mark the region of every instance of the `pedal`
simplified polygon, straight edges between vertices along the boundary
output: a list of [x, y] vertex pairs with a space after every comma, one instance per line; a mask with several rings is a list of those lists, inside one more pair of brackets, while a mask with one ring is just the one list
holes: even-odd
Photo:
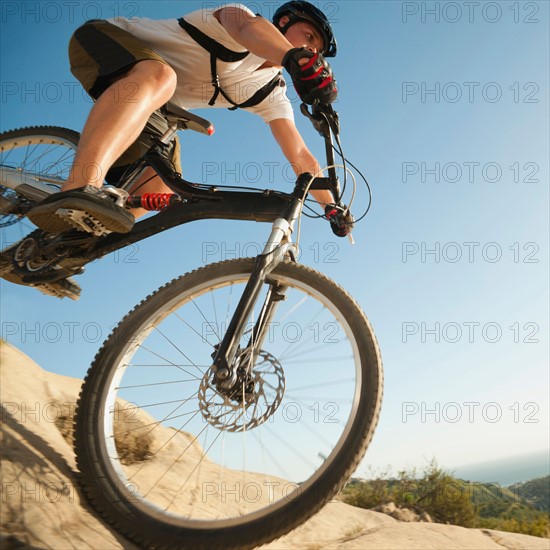
[[81, 287], [68, 275], [77, 275], [83, 273], [84, 269], [79, 265], [74, 265], [68, 268], [50, 264], [51, 260], [40, 259], [36, 254], [39, 250], [38, 241], [43, 234], [43, 230], [36, 230], [20, 241], [0, 252], [0, 278], [12, 283], [35, 288], [44, 294], [58, 298], [69, 298], [73, 300], [78, 300], [81, 293]]
[[102, 189], [104, 193], [111, 196], [114, 200], [114, 201], [119, 207], [124, 208], [126, 204], [129, 197], [129, 193], [122, 189], [109, 185], [105, 185]]
[[89, 233], [97, 237], [107, 236], [111, 233], [102, 223], [88, 212], [61, 208], [54, 213], [71, 224], [75, 229]]
[[68, 298], [76, 301], [80, 298], [81, 288], [72, 278], [67, 278], [56, 282], [50, 283], [44, 283], [36, 285], [31, 285], [44, 294], [58, 298]]

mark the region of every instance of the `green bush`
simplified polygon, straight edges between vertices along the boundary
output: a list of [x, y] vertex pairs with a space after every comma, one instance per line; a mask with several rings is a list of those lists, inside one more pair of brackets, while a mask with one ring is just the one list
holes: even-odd
[[433, 460], [426, 468], [421, 479], [417, 480], [405, 472], [401, 473], [400, 487], [407, 490], [403, 491], [400, 499], [395, 502], [399, 506], [412, 508], [420, 512], [427, 512], [438, 523], [449, 523], [466, 527], [473, 527], [475, 518], [474, 508], [470, 498], [468, 488], [465, 484], [451, 476], [449, 473], [438, 467]]
[[347, 485], [342, 494], [342, 500], [349, 504], [364, 508], [373, 508], [393, 501], [398, 507], [411, 509], [418, 513], [427, 512], [434, 521], [467, 527], [493, 529], [527, 534], [542, 537], [550, 537], [550, 522], [547, 511], [540, 511], [545, 503], [548, 480], [544, 478], [534, 481], [545, 487], [535, 494], [541, 497], [534, 503], [532, 482], [530, 488], [529, 499], [523, 498], [508, 488], [503, 488], [493, 484], [482, 484], [465, 481], [455, 478], [432, 460], [420, 475], [414, 470], [399, 472], [398, 476], [390, 477], [387, 472], [374, 475], [372, 480], [364, 481], [354, 480]]

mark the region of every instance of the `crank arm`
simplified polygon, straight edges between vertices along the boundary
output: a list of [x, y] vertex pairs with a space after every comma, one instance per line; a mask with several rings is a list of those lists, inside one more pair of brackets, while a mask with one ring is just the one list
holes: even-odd
[[18, 194], [24, 196], [33, 201], [37, 202], [43, 200], [51, 194], [57, 192], [64, 181], [53, 176], [47, 178], [44, 176], [16, 169], [6, 166], [0, 166], [0, 185], [16, 190]]

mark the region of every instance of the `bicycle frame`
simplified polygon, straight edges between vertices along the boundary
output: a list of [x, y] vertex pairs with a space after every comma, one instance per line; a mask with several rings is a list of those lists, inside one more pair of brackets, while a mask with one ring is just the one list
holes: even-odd
[[[312, 122], [314, 126], [324, 138], [327, 160], [329, 164], [329, 178], [316, 178], [315, 182], [310, 174], [303, 174], [298, 177], [293, 193], [286, 196], [268, 191], [251, 194], [256, 202], [255, 207], [260, 206], [260, 214], [251, 207], [250, 193], [218, 190], [214, 187], [198, 189], [175, 173], [161, 154], [162, 148], [171, 141], [178, 129], [178, 120], [174, 121], [167, 131], [144, 157], [142, 166], [136, 169], [132, 178], [121, 187], [125, 190], [131, 189], [147, 166], [152, 167], [168, 187], [185, 197], [200, 199], [197, 204], [202, 205], [204, 199], [206, 204], [214, 205], [210, 212], [200, 211], [198, 220], [215, 211], [215, 204], [219, 202], [222, 207], [220, 214], [225, 219], [249, 219], [249, 215], [257, 221], [273, 221], [272, 231], [263, 251], [257, 258], [252, 272], [224, 336], [217, 348], [212, 367], [219, 390], [232, 390], [236, 384], [238, 366], [235, 362], [245, 325], [257, 302], [263, 285], [269, 273], [288, 255], [294, 260], [297, 254], [291, 238], [295, 222], [299, 218], [304, 201], [310, 188], [332, 190], [334, 196], [339, 196], [338, 182], [334, 165], [331, 130], [335, 133], [339, 131], [337, 115], [333, 110], [310, 114], [304, 104], [301, 110]], [[239, 356], [244, 358], [248, 349], [250, 366], [254, 364], [255, 350], [260, 349], [266, 330], [279, 302], [284, 299], [286, 288], [279, 286], [269, 290], [245, 352]], [[163, 221], [154, 216], [158, 231], [164, 230]], [[288, 203], [282, 213], [280, 201]], [[180, 217], [177, 224], [185, 222]]]
[[[213, 363], [213, 370], [220, 389], [231, 390], [237, 382], [237, 366], [235, 360], [247, 320], [256, 304], [267, 275], [286, 257], [296, 258], [296, 253], [291, 237], [295, 222], [299, 218], [304, 200], [312, 183], [310, 174], [303, 174], [298, 178], [292, 195], [279, 195], [272, 192], [252, 193], [228, 191], [218, 191], [214, 188], [198, 190], [174, 173], [169, 164], [159, 153], [160, 144], [144, 157], [145, 163], [156, 171], [167, 185], [184, 196], [198, 196], [205, 200], [204, 204], [212, 205], [210, 212], [199, 211], [199, 218], [204, 218], [207, 213], [213, 214], [218, 204], [222, 207], [220, 214], [226, 219], [253, 219], [257, 221], [273, 221], [272, 230], [262, 253], [257, 258], [252, 272], [222, 341], [219, 345]], [[247, 347], [253, 366], [255, 352], [265, 337], [266, 330], [279, 301], [284, 299], [285, 288], [279, 287], [269, 291]], [[314, 188], [324, 188], [330, 180], [319, 178]], [[188, 205], [203, 206], [203, 200]], [[253, 200], [255, 207], [260, 207], [260, 212], [251, 208]], [[180, 217], [177, 223], [184, 223]], [[157, 225], [159, 231], [163, 229]], [[171, 136], [167, 134], [168, 141]]]
[[[258, 300], [262, 286], [271, 271], [288, 256], [295, 260], [296, 250], [291, 240], [291, 236], [294, 225], [300, 214], [303, 202], [307, 193], [307, 187], [311, 178], [308, 174], [299, 177], [291, 200], [286, 210], [281, 217], [277, 218], [273, 224], [271, 233], [263, 251], [256, 259], [253, 270], [214, 359], [213, 370], [220, 389], [233, 389], [237, 380], [237, 369], [234, 360], [238, 352], [238, 346], [244, 330], [246, 322]], [[261, 347], [261, 343], [265, 337], [266, 330], [279, 302], [284, 299], [286, 288], [272, 285], [262, 307], [258, 320], [255, 325], [247, 348], [250, 354], [250, 365], [254, 365], [256, 351]]]
[[[292, 194], [286, 194], [269, 190], [249, 192], [219, 189], [215, 186], [196, 185], [183, 179], [161, 153], [180, 129], [192, 129], [211, 134], [214, 129], [205, 120], [173, 107], [168, 114], [169, 129], [131, 169], [131, 175], [110, 192], [119, 199], [128, 199], [128, 193], [136, 184], [146, 168], [151, 167], [182, 201], [174, 204], [154, 216], [136, 223], [130, 232], [125, 234], [115, 233], [99, 238], [89, 235], [59, 235], [48, 240], [43, 249], [46, 255], [61, 244], [69, 250], [57, 261], [62, 265], [82, 266], [119, 249], [179, 225], [201, 219], [249, 220], [272, 223], [272, 230], [262, 253], [257, 258], [252, 272], [223, 339], [218, 346], [212, 367], [220, 390], [232, 390], [237, 380], [237, 365], [235, 360], [246, 324], [259, 298], [263, 284], [271, 271], [288, 256], [294, 261], [297, 255], [291, 237], [294, 226], [300, 215], [305, 200], [310, 189], [330, 189], [335, 197], [339, 197], [338, 181], [335, 170], [332, 142], [332, 133], [336, 135], [339, 131], [337, 114], [329, 107], [316, 107], [311, 114], [303, 104], [301, 112], [309, 118], [318, 132], [324, 137], [329, 174], [328, 178], [313, 178], [309, 173], [299, 176]], [[264, 339], [268, 325], [280, 301], [284, 299], [286, 288], [280, 285], [269, 289], [245, 352], [253, 359]], [[52, 190], [34, 175], [2, 166], [2, 183], [35, 201], [43, 199]], [[46, 183], [61, 183], [54, 179]]]
[[[308, 173], [300, 176], [291, 195], [269, 191], [255, 192], [221, 191], [214, 188], [198, 189], [175, 174], [168, 161], [158, 153], [159, 145], [146, 154], [143, 160], [143, 168], [150, 166], [157, 172], [168, 186], [191, 201], [198, 196], [198, 200], [176, 204], [153, 217], [137, 223], [129, 234], [111, 234], [97, 241], [97, 246], [86, 254], [87, 258], [95, 258], [175, 226], [199, 219], [213, 218], [220, 219], [250, 220], [273, 223], [272, 230], [262, 253], [257, 257], [254, 268], [214, 359], [213, 369], [222, 390], [231, 390], [237, 381], [237, 367], [234, 363], [246, 323], [256, 303], [267, 276], [285, 257], [295, 258], [297, 254], [290, 237], [295, 223], [299, 216], [312, 178]], [[284, 288], [279, 288], [276, 292], [270, 291], [262, 307], [262, 312], [253, 330], [253, 335], [247, 347], [252, 355], [264, 339], [269, 320], [273, 316], [278, 301], [284, 299]], [[327, 180], [320, 178], [315, 188], [326, 188]], [[138, 170], [133, 180], [137, 179], [142, 170]], [[132, 181], [124, 186], [130, 188]]]

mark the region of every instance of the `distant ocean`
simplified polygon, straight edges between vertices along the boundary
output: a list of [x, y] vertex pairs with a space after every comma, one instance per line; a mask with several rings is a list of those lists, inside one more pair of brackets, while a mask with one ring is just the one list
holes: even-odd
[[495, 482], [502, 486], [508, 486], [527, 481], [536, 478], [544, 477], [550, 475], [550, 452], [546, 450], [536, 452], [512, 457], [505, 457], [499, 460], [466, 465], [453, 468], [449, 468], [455, 477], [466, 480], [481, 482]]

